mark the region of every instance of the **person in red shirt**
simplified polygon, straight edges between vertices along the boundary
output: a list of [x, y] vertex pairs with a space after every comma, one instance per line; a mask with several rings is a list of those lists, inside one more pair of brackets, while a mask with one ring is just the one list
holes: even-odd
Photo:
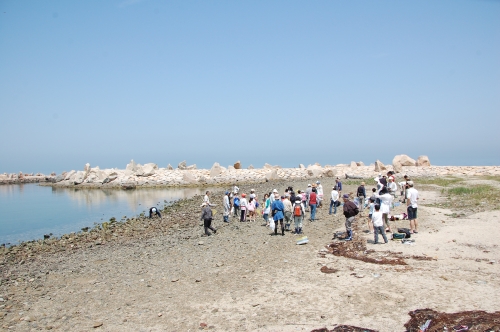
[[316, 188], [313, 188], [311, 193], [309, 196], [309, 205], [311, 210], [311, 214], [310, 221], [315, 221], [316, 210], [317, 206], [317, 192]]

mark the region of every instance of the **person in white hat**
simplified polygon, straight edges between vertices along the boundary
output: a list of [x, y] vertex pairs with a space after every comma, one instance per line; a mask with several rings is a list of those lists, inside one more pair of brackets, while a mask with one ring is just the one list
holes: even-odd
[[209, 231], [209, 229], [213, 231], [215, 235], [216, 231], [217, 233], [216, 229], [211, 226], [212, 220], [212, 211], [209, 205], [205, 202], [203, 202], [201, 206], [202, 208], [201, 220], [205, 221], [204, 222], [204, 231], [206, 236], [210, 236], [211, 234]]
[[316, 181], [317, 198], [318, 204], [318, 208], [321, 207], [322, 207], [323, 195], [323, 188], [320, 182], [321, 181]]

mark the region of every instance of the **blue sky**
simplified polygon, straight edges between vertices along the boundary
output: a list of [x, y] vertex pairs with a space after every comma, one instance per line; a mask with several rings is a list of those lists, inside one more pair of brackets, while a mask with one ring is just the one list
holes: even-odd
[[243, 166], [261, 166], [266, 162], [290, 167], [308, 163], [334, 164], [360, 160], [368, 164], [378, 159], [389, 164], [395, 154], [428, 155], [434, 165], [500, 165], [500, 1], [123, 1], [0, 1], [0, 172], [46, 172], [80, 169], [88, 162], [93, 166], [124, 168], [131, 158], [140, 163], [155, 162], [161, 167], [182, 161], [208, 168], [215, 162], [227, 165], [241, 159]]

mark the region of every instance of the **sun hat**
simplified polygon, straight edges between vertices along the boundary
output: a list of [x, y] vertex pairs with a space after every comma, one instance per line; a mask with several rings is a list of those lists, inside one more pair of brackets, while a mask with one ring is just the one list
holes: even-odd
[[316, 184], [320, 184], [320, 181], [316, 181]]
[[364, 186], [365, 184], [365, 182], [361, 182], [361, 185]]
[[240, 195], [243, 197], [246, 197], [246, 194], [244, 193]]
[[311, 187], [311, 184], [306, 185], [309, 187]]
[[344, 194], [343, 197], [345, 199], [349, 199], [349, 195], [348, 194]]
[[273, 192], [274, 193], [278, 193], [277, 189], [273, 189], [272, 193]]
[[228, 195], [229, 193], [229, 191], [227, 191], [226, 190], [225, 195]]
[[415, 185], [414, 184], [414, 182], [410, 180], [411, 181], [407, 181], [407, 184], [411, 186]]
[[254, 192], [255, 192], [255, 189], [252, 189], [249, 191]]

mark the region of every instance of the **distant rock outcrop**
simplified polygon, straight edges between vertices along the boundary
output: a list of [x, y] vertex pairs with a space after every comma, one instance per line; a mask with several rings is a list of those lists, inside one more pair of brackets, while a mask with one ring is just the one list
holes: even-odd
[[414, 166], [416, 165], [416, 161], [408, 156], [403, 154], [404, 155], [396, 155], [393, 160], [392, 164], [393, 164], [394, 171], [399, 174], [402, 170], [402, 166]]
[[416, 162], [416, 166], [424, 167], [431, 166], [430, 160], [429, 160], [428, 156], [422, 155], [423, 156], [419, 156]]

